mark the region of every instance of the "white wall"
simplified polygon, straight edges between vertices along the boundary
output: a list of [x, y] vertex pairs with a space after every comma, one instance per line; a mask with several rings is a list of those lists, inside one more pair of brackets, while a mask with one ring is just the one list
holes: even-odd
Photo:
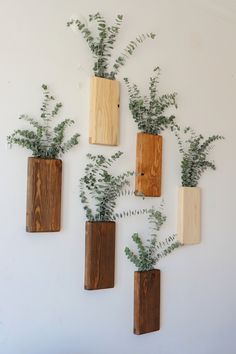
[[[236, 174], [235, 159], [236, 40], [236, 5], [234, 0], [150, 0], [142, 1], [120, 0], [86, 0], [0, 0], [0, 122], [0, 159], [1, 163], [0, 190], [0, 354], [112, 354], [234, 354], [236, 350], [235, 329], [236, 322], [235, 249], [236, 244], [235, 225]], [[159, 266], [162, 272], [161, 331], [137, 337], [132, 332], [133, 298], [133, 265], [124, 257], [124, 245], [132, 245], [130, 237], [134, 231], [147, 232], [146, 219], [126, 219], [117, 225], [116, 272], [116, 285], [114, 289], [94, 292], [83, 291], [84, 251], [84, 215], [78, 196], [78, 181], [83, 172], [86, 152], [109, 154], [118, 149], [88, 145], [88, 78], [91, 72], [92, 60], [87, 47], [79, 33], [74, 33], [64, 25], [72, 14], [86, 15], [100, 11], [111, 21], [117, 13], [123, 13], [125, 18], [117, 46], [121, 50], [130, 38], [141, 32], [153, 31], [158, 33], [157, 39], [145, 43], [127, 63], [119, 78], [127, 76], [144, 88], [154, 66], [158, 64], [162, 69], [160, 92], [178, 92], [179, 107], [176, 113], [180, 125], [191, 125], [206, 135], [216, 133], [225, 135], [226, 141], [217, 143], [212, 155], [217, 164], [217, 172], [208, 172], [199, 182], [202, 189], [202, 241], [200, 245], [182, 248], [161, 262]], [[81, 132], [80, 146], [64, 156], [62, 231], [56, 234], [29, 234], [25, 232], [26, 165], [28, 152], [16, 147], [10, 151], [6, 146], [6, 136], [22, 124], [17, 117], [22, 113], [39, 114], [42, 83], [48, 83], [55, 95], [64, 103], [63, 116], [74, 118], [77, 123], [72, 130]], [[175, 232], [177, 197], [177, 188], [180, 182], [179, 157], [174, 137], [169, 133], [164, 133], [163, 195], [169, 220], [163, 231], [166, 235]], [[119, 148], [126, 153], [119, 165], [120, 170], [135, 169], [135, 137], [136, 129], [128, 110], [126, 89], [122, 84], [121, 99], [121, 142]], [[122, 201], [127, 206], [159, 205], [160, 199], [149, 199], [144, 202], [138, 198]]]

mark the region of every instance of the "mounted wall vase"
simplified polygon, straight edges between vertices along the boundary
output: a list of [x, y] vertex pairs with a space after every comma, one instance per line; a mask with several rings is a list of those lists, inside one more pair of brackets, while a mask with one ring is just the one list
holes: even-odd
[[147, 271], [136, 271], [134, 274], [134, 333], [138, 335], [160, 330], [160, 269], [155, 269]]
[[28, 162], [27, 196], [26, 221], [26, 232], [55, 232], [60, 231], [61, 205], [61, 194], [62, 172], [62, 161], [58, 159], [49, 159], [35, 158], [29, 157]]
[[89, 144], [97, 144], [114, 146], [118, 146], [119, 134], [119, 81], [97, 77], [92, 77], [90, 84], [90, 115], [89, 138]]
[[177, 235], [177, 239], [181, 244], [188, 245], [196, 244], [200, 243], [201, 235], [201, 189], [198, 187], [180, 187], [178, 193], [178, 216]]
[[162, 136], [158, 135], [151, 134], [145, 133], [137, 133], [136, 148], [136, 166], [135, 189], [135, 194], [148, 197], [161, 197], [161, 187], [162, 165]]
[[94, 290], [110, 288], [114, 287], [115, 254], [115, 222], [111, 221], [103, 222], [99, 221], [89, 222], [87, 220], [86, 225], [85, 253], [85, 269], [84, 288], [87, 290]]

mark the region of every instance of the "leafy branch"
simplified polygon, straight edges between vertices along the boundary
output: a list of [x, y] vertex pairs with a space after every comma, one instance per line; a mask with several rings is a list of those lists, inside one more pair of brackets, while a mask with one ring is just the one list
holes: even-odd
[[132, 55], [138, 46], [143, 43], [147, 39], [154, 39], [156, 34], [150, 33], [142, 34], [131, 41], [129, 43], [118, 57], [110, 69], [110, 58], [122, 24], [123, 19], [123, 15], [116, 15], [115, 22], [112, 26], [108, 25], [104, 17], [98, 12], [93, 15], [89, 15], [89, 22], [97, 26], [97, 30], [94, 34], [86, 23], [77, 19], [72, 18], [67, 23], [68, 27], [76, 28], [81, 33], [88, 45], [90, 50], [92, 53], [94, 61], [93, 69], [95, 76], [114, 80], [116, 77], [121, 67], [124, 66], [128, 57]]
[[212, 148], [212, 145], [215, 141], [224, 139], [224, 137], [220, 135], [213, 135], [205, 139], [202, 134], [197, 134], [194, 130], [189, 127], [184, 129], [184, 134], [186, 134], [186, 140], [183, 142], [178, 131], [175, 132], [177, 139], [179, 150], [182, 156], [181, 167], [181, 172], [182, 186], [189, 187], [196, 187], [202, 174], [208, 169], [216, 170], [216, 167], [214, 161], [208, 161], [208, 155]]
[[78, 143], [79, 134], [74, 134], [68, 141], [64, 142], [66, 128], [74, 124], [74, 121], [70, 119], [66, 119], [53, 128], [51, 126], [52, 121], [59, 113], [63, 103], [55, 103], [52, 108], [51, 105], [55, 98], [50, 94], [47, 86], [43, 83], [42, 87], [43, 91], [43, 100], [41, 108], [41, 116], [40, 114], [41, 121], [30, 117], [24, 114], [18, 118], [27, 121], [35, 130], [23, 130], [17, 129], [12, 134], [7, 137], [7, 141], [10, 146], [15, 144], [32, 151], [32, 155], [35, 157], [47, 159], [56, 159], [69, 150]]
[[[112, 221], [127, 216], [144, 214], [146, 211], [145, 209], [130, 211], [124, 211], [119, 213], [115, 212], [116, 203], [117, 197], [133, 194], [125, 189], [130, 183], [129, 178], [135, 174], [129, 171], [123, 173], [117, 176], [112, 175], [109, 171], [110, 166], [124, 153], [120, 152], [120, 151], [107, 158], [102, 155], [97, 155], [87, 154], [87, 156], [90, 161], [86, 164], [84, 175], [80, 180], [80, 198], [84, 208], [88, 221]], [[91, 204], [95, 204], [94, 211]]]
[[155, 75], [149, 79], [149, 95], [142, 95], [137, 85], [135, 84], [131, 84], [128, 78], [124, 78], [128, 90], [129, 100], [129, 108], [132, 114], [134, 120], [137, 124], [139, 130], [146, 133], [158, 135], [162, 131], [170, 127], [171, 130], [179, 129], [177, 124], [175, 122], [175, 116], [173, 115], [167, 116], [165, 112], [168, 109], [173, 105], [177, 109], [176, 97], [177, 93], [166, 94], [159, 96], [157, 87], [159, 82], [160, 68], [156, 67], [153, 71]]
[[131, 251], [129, 247], [125, 247], [125, 253], [127, 257], [138, 269], [138, 271], [145, 271], [153, 269], [158, 261], [169, 254], [181, 245], [179, 242], [175, 241], [175, 235], [171, 236], [159, 241], [159, 232], [162, 226], [166, 220], [166, 216], [160, 211], [153, 207], [148, 210], [148, 220], [151, 227], [151, 234], [149, 239], [144, 243], [138, 233], [133, 234], [132, 238], [135, 243], [137, 247], [137, 253]]

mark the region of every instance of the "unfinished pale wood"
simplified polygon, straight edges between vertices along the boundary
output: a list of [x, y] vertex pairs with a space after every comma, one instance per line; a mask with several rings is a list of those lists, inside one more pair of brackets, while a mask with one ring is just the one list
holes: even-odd
[[178, 241], [182, 244], [188, 245], [200, 243], [201, 233], [201, 191], [199, 187], [180, 187], [178, 194], [178, 214], [177, 237]]
[[149, 197], [161, 197], [161, 186], [162, 164], [162, 136], [158, 135], [143, 133], [137, 133], [136, 152], [136, 172], [137, 174], [135, 178], [135, 195], [143, 195]]
[[119, 123], [119, 83], [117, 80], [113, 80], [96, 77], [92, 77], [90, 84], [90, 114], [89, 137], [89, 143], [94, 144], [98, 144], [115, 146], [118, 145]]

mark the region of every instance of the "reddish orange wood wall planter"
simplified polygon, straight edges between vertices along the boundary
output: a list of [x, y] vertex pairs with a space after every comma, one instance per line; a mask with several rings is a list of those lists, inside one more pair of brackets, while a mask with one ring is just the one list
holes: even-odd
[[34, 158], [28, 158], [27, 198], [26, 217], [26, 231], [31, 232], [53, 232], [60, 231], [61, 203], [61, 192], [62, 170], [62, 161], [57, 159], [53, 160]]
[[89, 290], [93, 290], [110, 288], [114, 288], [114, 278], [115, 256], [115, 222], [86, 222], [86, 229], [85, 252], [85, 274], [84, 285], [85, 289]]
[[143, 334], [150, 332], [157, 331], [160, 329], [160, 270], [156, 269], [152, 269], [154, 270], [140, 272], [138, 271], [134, 273], [134, 333], [138, 335]]
[[137, 133], [136, 154], [136, 171], [137, 175], [135, 178], [135, 191], [136, 195], [141, 195], [153, 197], [157, 197], [161, 196], [161, 185], [162, 163], [162, 136], [158, 135], [149, 134], [143, 133]]

